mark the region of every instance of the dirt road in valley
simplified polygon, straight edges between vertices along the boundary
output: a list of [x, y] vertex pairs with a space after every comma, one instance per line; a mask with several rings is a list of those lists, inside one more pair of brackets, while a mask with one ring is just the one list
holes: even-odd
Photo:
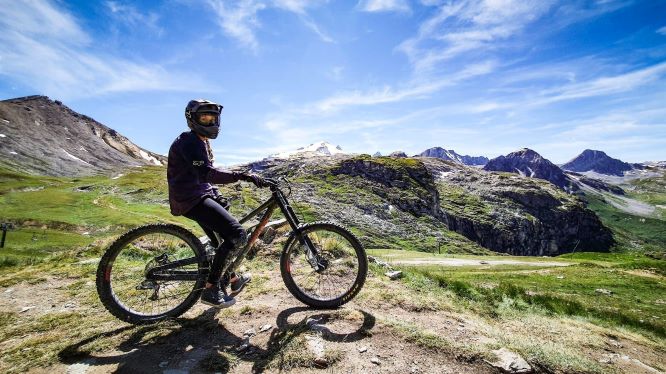
[[487, 260], [465, 259], [450, 258], [442, 259], [436, 259], [420, 258], [418, 259], [411, 259], [389, 260], [388, 263], [395, 265], [430, 265], [453, 266], [482, 266], [487, 265], [491, 266], [504, 265], [521, 265], [532, 266], [551, 267], [568, 266], [573, 264], [565, 262], [531, 261], [505, 260]]

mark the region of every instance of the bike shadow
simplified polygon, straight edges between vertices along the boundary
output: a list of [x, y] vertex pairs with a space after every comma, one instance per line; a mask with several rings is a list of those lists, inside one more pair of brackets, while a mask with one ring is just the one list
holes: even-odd
[[[113, 371], [121, 373], [151, 373], [171, 371], [178, 372], [227, 372], [241, 361], [250, 363], [254, 373], [264, 372], [271, 366], [280, 366], [286, 350], [294, 340], [305, 334], [315, 334], [325, 341], [340, 343], [353, 343], [367, 338], [375, 325], [375, 317], [366, 311], [355, 309], [318, 310], [307, 307], [293, 307], [281, 311], [276, 318], [276, 328], [272, 329], [266, 344], [254, 345], [251, 337], [246, 348], [239, 352], [239, 346], [249, 341], [244, 337], [234, 334], [221, 324], [216, 309], [212, 308], [191, 319], [181, 318], [152, 325], [140, 326], [127, 326], [94, 335], [66, 347], [58, 353], [60, 362], [67, 365], [81, 363], [87, 366], [118, 365]], [[358, 311], [363, 319], [345, 320], [345, 329], [334, 322], [339, 321], [341, 314]], [[106, 355], [91, 352], [109, 344]], [[353, 330], [348, 332], [350, 325]]]

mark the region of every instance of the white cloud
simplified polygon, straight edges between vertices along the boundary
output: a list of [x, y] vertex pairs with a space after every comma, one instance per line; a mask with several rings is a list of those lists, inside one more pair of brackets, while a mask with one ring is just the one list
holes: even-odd
[[404, 52], [412, 63], [415, 71], [420, 72], [428, 72], [441, 62], [455, 57], [467, 52], [476, 51], [482, 48], [491, 49], [495, 42], [509, 38], [521, 32], [525, 27], [545, 14], [551, 7], [554, 1], [550, 0], [529, 1], [523, 0], [469, 0], [442, 5], [435, 14], [420, 25], [418, 35], [403, 42], [398, 46], [398, 50]]
[[209, 4], [217, 14], [218, 18], [218, 23], [225, 33], [239, 41], [245, 47], [254, 51], [258, 48], [258, 43], [254, 32], [260, 25], [256, 15], [258, 11], [263, 9], [267, 6], [263, 3], [250, 0], [237, 1], [236, 7], [230, 7], [226, 6], [224, 1], [209, 0]]
[[201, 80], [189, 74], [180, 74], [167, 71], [158, 64], [142, 64], [94, 50], [94, 44], [91, 37], [83, 31], [73, 16], [53, 2], [46, 0], [27, 2], [7, 2], [0, 9], [0, 55], [2, 59], [0, 73], [39, 92], [63, 99], [126, 91], [161, 90], [179, 90], [186, 91], [192, 89], [199, 91], [209, 89]]
[[630, 91], [641, 86], [658, 81], [666, 72], [666, 61], [652, 66], [622, 74], [614, 76], [602, 77], [583, 82], [569, 84], [542, 92], [544, 99], [535, 101], [539, 104], [546, 104], [559, 101], [606, 95]]
[[666, 37], [666, 26], [662, 27], [656, 30], [656, 32], [662, 35], [665, 35]]
[[152, 12], [144, 14], [131, 5], [122, 3], [118, 1], [107, 1], [105, 4], [111, 17], [117, 21], [132, 28], [140, 28], [143, 30], [151, 30], [160, 37], [164, 31], [163, 28], [158, 25], [159, 17], [157, 14]]
[[603, 118], [592, 123], [585, 120], [570, 130], [549, 137], [547, 142], [537, 142], [531, 145], [543, 155], [549, 154], [553, 156], [546, 156], [553, 162], [562, 163], [570, 160], [574, 155], [578, 154], [584, 149], [594, 149], [601, 150], [614, 157], [630, 162], [638, 162], [643, 161], [641, 153], [648, 149], [657, 151], [663, 149], [666, 132], [666, 124], [643, 124], [632, 118], [628, 118], [624, 120], [616, 119], [610, 119], [605, 123]]
[[[666, 76], [666, 62], [614, 75], [604, 75], [603, 71], [614, 68], [605, 62], [587, 58], [579, 60], [568, 61], [562, 65], [556, 64], [547, 65], [525, 70], [503, 71], [500, 81], [501, 86], [494, 89], [485, 88], [494, 95], [492, 99], [459, 106], [469, 113], [481, 113], [497, 111], [502, 111], [507, 114], [511, 111], [525, 111], [564, 101], [598, 97], [630, 92], [651, 84], [660, 87]], [[643, 96], [639, 93], [623, 95], [620, 99], [631, 100]], [[591, 74], [584, 80], [580, 75]], [[640, 100], [645, 103], [646, 98]], [[585, 69], [593, 71], [584, 72]]]
[[379, 89], [374, 89], [366, 91], [357, 90], [339, 93], [305, 106], [300, 111], [303, 113], [325, 113], [337, 111], [350, 106], [369, 106], [397, 102], [425, 97], [440, 90], [445, 87], [455, 85], [462, 81], [478, 76], [487, 74], [493, 71], [496, 65], [495, 61], [487, 61], [476, 64], [473, 64], [449, 76], [442, 77], [438, 79], [421, 82], [412, 83], [403, 88], [395, 89], [390, 86], [385, 86]]
[[357, 4], [357, 8], [363, 11], [370, 12], [408, 12], [411, 10], [408, 4], [405, 0], [362, 0]]
[[302, 21], [305, 25], [307, 27], [311, 30], [323, 41], [329, 43], [335, 43], [335, 40], [327, 34], [322, 31], [319, 27], [311, 18], [306, 15], [302, 15], [301, 18]]
[[306, 14], [306, 8], [317, 5], [327, 1], [315, 0], [273, 0], [272, 3], [275, 7], [289, 11], [299, 14]]
[[32, 1], [30, 2], [4, 2], [2, 7], [0, 7], [0, 22], [3, 26], [3, 34], [19, 30], [24, 34], [31, 35], [37, 37], [51, 39], [55, 36], [68, 41], [72, 44], [82, 45], [90, 42], [90, 38], [79, 26], [73, 16], [54, 7], [50, 1]]
[[438, 6], [437, 11], [420, 25], [417, 35], [404, 41], [398, 45], [397, 50], [405, 53], [417, 74], [427, 74], [444, 62], [465, 55], [487, 55], [509, 45], [515, 47], [522, 43], [516, 37], [524, 34], [527, 29], [546, 15], [551, 14], [547, 27], [557, 29], [619, 9], [628, 5], [630, 1], [620, 0], [599, 1], [593, 4], [578, 2], [563, 2], [555, 0], [464, 0], [453, 2], [448, 2], [438, 5], [439, 1], [421, 1], [425, 5]]
[[208, 0], [208, 3], [215, 12], [218, 18], [218, 22], [224, 33], [236, 40], [244, 47], [256, 53], [259, 46], [256, 33], [261, 27], [261, 23], [258, 16], [258, 12], [272, 7], [290, 12], [296, 14], [306, 27], [313, 31], [322, 41], [329, 42], [335, 41], [319, 28], [319, 27], [308, 15], [306, 11], [307, 7], [318, 5], [322, 1], [292, 0], [275, 0], [271, 1], [251, 0], [228, 1], [222, 0]]

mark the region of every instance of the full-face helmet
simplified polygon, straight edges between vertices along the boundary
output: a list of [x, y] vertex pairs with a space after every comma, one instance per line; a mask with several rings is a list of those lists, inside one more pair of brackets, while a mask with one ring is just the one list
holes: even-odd
[[185, 115], [187, 122], [189, 128], [197, 134], [207, 138], [214, 139], [218, 136], [220, 128], [220, 117], [223, 107], [223, 106], [208, 100], [200, 99], [196, 99], [189, 102], [185, 110]]

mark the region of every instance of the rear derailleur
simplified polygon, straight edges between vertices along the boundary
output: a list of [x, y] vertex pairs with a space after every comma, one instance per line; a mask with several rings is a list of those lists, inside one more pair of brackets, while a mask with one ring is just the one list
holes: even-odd
[[159, 266], [164, 265], [168, 263], [168, 255], [164, 253], [160, 255], [155, 257], [147, 263], [144, 272], [146, 279], [136, 286], [136, 290], [153, 290], [152, 295], [148, 299], [152, 301], [158, 300], [159, 296], [160, 284], [153, 280], [148, 278], [149, 273], [155, 266]]

